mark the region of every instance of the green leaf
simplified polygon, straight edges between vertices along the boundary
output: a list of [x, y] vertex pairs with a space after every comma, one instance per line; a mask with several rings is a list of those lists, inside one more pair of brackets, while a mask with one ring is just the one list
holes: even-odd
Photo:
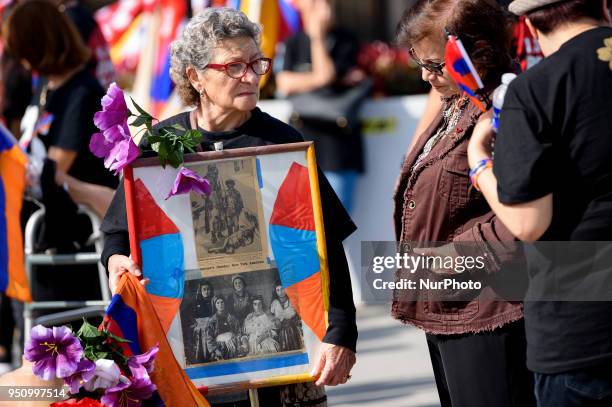
[[97, 351], [93, 354], [95, 354], [96, 360], [99, 359], [103, 359], [107, 358], [107, 357], [109, 353], [104, 351]]
[[182, 164], [183, 160], [183, 153], [182, 144], [180, 149], [178, 149], [174, 150], [168, 154], [168, 158], [167, 159], [169, 164], [175, 168], [177, 168]]
[[81, 327], [77, 333], [77, 336], [84, 339], [90, 339], [99, 338], [103, 336], [103, 334], [94, 326], [90, 324], [84, 319]]
[[175, 129], [180, 131], [185, 132], [186, 130], [183, 126], [178, 123], [175, 124], [171, 126], [171, 127]]
[[189, 149], [191, 150], [200, 144], [202, 140], [202, 136], [200, 132], [196, 130], [188, 130], [181, 138], [182, 143]]
[[105, 333], [108, 337], [113, 339], [115, 341], [121, 343], [128, 343], [133, 342], [129, 340], [115, 335], [107, 331], [105, 331]]
[[171, 140], [175, 140], [179, 138], [179, 136], [169, 127], [165, 127], [160, 129], [159, 130], [159, 136], [166, 139]]
[[160, 141], [158, 148], [158, 156], [161, 164], [165, 169], [165, 167], [168, 162], [168, 156], [170, 152], [167, 145], [165, 140], [161, 142]]
[[147, 142], [151, 144], [161, 142], [163, 139], [164, 138], [158, 135], [150, 135], [146, 137]]
[[145, 124], [146, 124], [147, 120], [148, 119], [142, 116], [136, 116], [136, 118], [132, 121], [131, 125], [135, 127], [139, 127]]
[[152, 120], [152, 116], [149, 114], [136, 103], [132, 97], [130, 97], [130, 99], [132, 102], [132, 103], [137, 110], [140, 114], [142, 116], [144, 116]]

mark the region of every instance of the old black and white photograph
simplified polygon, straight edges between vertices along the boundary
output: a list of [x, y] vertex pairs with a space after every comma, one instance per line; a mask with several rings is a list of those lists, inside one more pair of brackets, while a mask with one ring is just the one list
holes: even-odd
[[[234, 263], [233, 268], [246, 260], [259, 259], [256, 268], [260, 268], [265, 258], [266, 243], [262, 219], [263, 211], [259, 195], [255, 158], [250, 157], [230, 160], [211, 162], [191, 168], [209, 181], [212, 191], [210, 195], [191, 194], [192, 215], [194, 224], [196, 247], [196, 251], [200, 265], [209, 269], [212, 265]], [[249, 268], [242, 267], [238, 271], [244, 271]]]
[[255, 358], [275, 353], [304, 350], [302, 323], [279, 280], [277, 268], [205, 278], [186, 280], [184, 297], [180, 310], [181, 322], [186, 366], [244, 358]]

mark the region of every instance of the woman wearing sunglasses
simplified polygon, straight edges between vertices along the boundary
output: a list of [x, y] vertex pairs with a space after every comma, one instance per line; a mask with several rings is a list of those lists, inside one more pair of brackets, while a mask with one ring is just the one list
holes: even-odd
[[[177, 124], [187, 129], [198, 129], [204, 138], [200, 146], [203, 151], [215, 150], [215, 143], [222, 143], [224, 149], [230, 149], [299, 142], [304, 140], [298, 131], [265, 113], [257, 107], [260, 79], [271, 69], [271, 60], [264, 56], [260, 48], [260, 26], [252, 22], [240, 11], [228, 8], [206, 8], [203, 12], [192, 18], [181, 35], [171, 46], [171, 76], [185, 105], [195, 107], [191, 111], [178, 114], [157, 124], [164, 127]], [[322, 349], [322, 354], [313, 375], [317, 379], [316, 383], [299, 384], [300, 390], [287, 386], [259, 390], [259, 404], [272, 407], [303, 402], [310, 406], [326, 406], [326, 397], [322, 385], [335, 385], [345, 383], [354, 364], [357, 332], [349, 271], [342, 243], [356, 228], [326, 179], [320, 171], [319, 181], [327, 244], [329, 269], [331, 275], [329, 325]], [[108, 267], [111, 290], [115, 288], [122, 274], [126, 272], [141, 276], [136, 264], [129, 258], [129, 245], [123, 184], [121, 184], [102, 225], [102, 230], [105, 234], [105, 246], [101, 261]], [[248, 400], [240, 401], [241, 395], [233, 395], [230, 399], [231, 403], [222, 405], [251, 406]], [[300, 399], [296, 401], [292, 394], [300, 394]]]
[[[485, 265], [464, 271], [438, 263], [411, 276], [407, 270], [399, 269], [397, 277], [438, 281], [448, 277], [465, 281], [473, 279], [483, 284], [480, 289], [452, 292], [396, 290], [391, 314], [402, 322], [411, 324], [425, 331], [442, 407], [502, 407], [534, 405], [531, 374], [526, 369], [522, 302], [503, 299], [482, 275], [495, 279], [506, 272], [508, 264], [500, 254], [513, 258], [514, 238], [492, 212], [479, 191], [471, 187], [466, 150], [473, 130], [482, 113], [461, 91], [449, 76], [445, 62], [446, 30], [459, 36], [489, 92], [498, 85], [502, 74], [514, 70], [510, 54], [510, 35], [505, 15], [499, 6], [487, 0], [419, 0], [402, 15], [397, 34], [399, 44], [408, 48], [413, 59], [422, 68], [422, 78], [429, 83], [442, 98], [442, 109], [429, 127], [418, 139], [408, 154], [402, 168], [394, 198], [394, 223], [399, 250], [416, 255], [457, 259], [468, 256], [483, 256]], [[442, 242], [446, 244], [427, 250], [428, 242]], [[486, 254], [481, 248], [506, 249]]]

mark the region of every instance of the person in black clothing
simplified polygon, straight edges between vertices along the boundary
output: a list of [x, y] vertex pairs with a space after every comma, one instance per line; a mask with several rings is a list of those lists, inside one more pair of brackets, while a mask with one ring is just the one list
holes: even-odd
[[[185, 104], [195, 106], [194, 110], [176, 115], [158, 124], [164, 126], [179, 124], [183, 127], [199, 130], [203, 137], [201, 148], [205, 151], [214, 150], [214, 142], [222, 142], [225, 149], [299, 142], [303, 141], [301, 134], [289, 126], [273, 118], [256, 107], [261, 76], [270, 70], [271, 61], [263, 56], [259, 47], [260, 28], [239, 11], [227, 8], [209, 8], [193, 18], [187, 25], [182, 35], [171, 46], [171, 76]], [[357, 333], [350, 278], [342, 241], [355, 230], [355, 226], [331, 188], [325, 177], [319, 176], [330, 272], [330, 293], [329, 325], [315, 376], [320, 376], [317, 383], [331, 385], [345, 382], [354, 363]], [[106, 239], [102, 259], [109, 272], [111, 289], [113, 292], [122, 274], [128, 272], [138, 276], [142, 274], [135, 263], [128, 257], [130, 253], [123, 184], [121, 184], [101, 225]], [[278, 388], [274, 388], [267, 393], [276, 391], [276, 399], [263, 403], [260, 391], [260, 404], [273, 407], [281, 402]]]
[[[42, 0], [27, 1], [17, 6], [4, 24], [3, 34], [8, 52], [28, 69], [36, 71], [41, 77], [31, 106], [38, 110], [38, 125], [33, 137], [41, 140], [47, 149], [48, 158], [54, 162], [58, 171], [52, 171], [51, 176], [58, 185], [67, 189], [72, 201], [88, 205], [100, 214], [104, 214], [118, 182], [117, 178], [104, 169], [103, 163], [90, 152], [88, 147], [90, 136], [97, 131], [93, 123], [94, 113], [100, 109], [100, 100], [105, 93], [97, 81], [85, 68], [90, 54], [72, 23], [50, 2]], [[32, 26], [38, 27], [36, 31], [31, 30]]]
[[[574, 249], [579, 241], [612, 241], [612, 139], [609, 132], [612, 127], [612, 31], [608, 0], [517, 0], [510, 5], [510, 10], [517, 15], [525, 15], [530, 30], [540, 43], [545, 59], [513, 81], [507, 91], [500, 121], [500, 129], [495, 141], [493, 170], [484, 169], [476, 181], [492, 208], [513, 234], [523, 241], [557, 241], [556, 246], [542, 242], [527, 247], [530, 281], [528, 297], [537, 300], [525, 302], [528, 367], [536, 373], [536, 396], [540, 407], [611, 406], [612, 401], [612, 302], [605, 298], [592, 297], [594, 291], [578, 297], [579, 301], [569, 301], [567, 295], [574, 295], [580, 287], [571, 285], [556, 301], [545, 301], [538, 290], [542, 288], [560, 287], [566, 281], [581, 282], [596, 275], [603, 275], [601, 282], [610, 281], [612, 274], [609, 263], [584, 262], [589, 266], [572, 269], [559, 259], [558, 252]], [[491, 156], [490, 143], [492, 135], [489, 119], [481, 121], [474, 133], [468, 150], [470, 167]]]
[[91, 10], [79, 0], [55, 0], [59, 5], [59, 9], [69, 17], [79, 31], [84, 42], [91, 51], [91, 56], [87, 66], [90, 71], [98, 80], [103, 88], [107, 88], [115, 79], [115, 71], [110, 56], [110, 52], [108, 44]]
[[[36, 130], [30, 133], [31, 142], [41, 142], [48, 155], [41, 175], [42, 201], [45, 207], [44, 223], [35, 250], [42, 251], [72, 253], [82, 250], [89, 251], [94, 250], [83, 246], [93, 232], [88, 218], [77, 213], [77, 205], [86, 205], [102, 216], [109, 205], [118, 182], [118, 178], [109, 173], [103, 166], [103, 162], [92, 154], [88, 148], [90, 136], [97, 131], [93, 124], [94, 113], [98, 110], [104, 92], [98, 82], [85, 68], [90, 54], [72, 23], [49, 1], [33, 0], [16, 5], [3, 26], [3, 39], [8, 53], [16, 60], [21, 62], [26, 69], [37, 72], [40, 78], [30, 110], [35, 113], [30, 128]], [[51, 269], [41, 266], [36, 269], [33, 280], [33, 295], [36, 300], [80, 300], [100, 298], [97, 266], [74, 266]]]
[[[278, 55], [278, 64], [282, 66], [282, 71], [277, 73], [276, 78], [277, 88], [280, 94], [287, 96], [322, 90], [331, 90], [330, 94], [341, 94], [364, 78], [363, 72], [357, 69], [357, 59], [359, 44], [355, 36], [345, 28], [334, 25], [331, 6], [327, 0], [300, 0], [295, 2], [304, 23], [304, 29], [286, 40]], [[350, 214], [352, 207], [352, 197], [358, 174], [364, 171], [363, 150], [361, 134], [359, 129], [352, 129], [332, 123], [329, 125], [323, 121], [297, 119], [291, 123], [303, 133], [306, 139], [314, 141], [318, 164], [324, 170], [332, 185], [345, 207]]]

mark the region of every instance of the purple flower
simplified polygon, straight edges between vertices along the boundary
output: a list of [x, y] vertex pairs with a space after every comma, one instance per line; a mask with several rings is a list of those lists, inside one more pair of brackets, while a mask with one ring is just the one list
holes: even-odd
[[110, 170], [115, 172], [115, 175], [119, 174], [123, 169], [126, 166], [135, 160], [139, 155], [140, 151], [132, 139], [133, 138], [127, 138], [115, 144], [106, 156], [104, 163], [104, 166]]
[[113, 360], [107, 359], [98, 359], [95, 363], [95, 371], [93, 377], [88, 380], [83, 386], [86, 390], [91, 392], [98, 388], [107, 389], [115, 386], [120, 382], [121, 372], [118, 366]]
[[116, 125], [122, 125], [127, 122], [130, 112], [126, 104], [123, 91], [113, 82], [109, 87], [105, 96], [102, 98], [101, 103], [103, 110], [94, 114], [94, 124], [102, 131], [106, 130]]
[[153, 346], [150, 350], [143, 354], [133, 356], [128, 359], [128, 366], [135, 377], [141, 377], [152, 372], [154, 369], [154, 362], [157, 354], [159, 350], [159, 346]]
[[100, 158], [104, 158], [108, 156], [111, 150], [115, 147], [117, 143], [132, 137], [131, 136], [127, 124], [123, 125], [116, 125], [103, 131], [103, 132], [93, 134], [90, 140], [89, 148], [94, 155]]
[[131, 381], [123, 377], [121, 382], [117, 386], [107, 389], [100, 401], [106, 406], [111, 407], [138, 407], [142, 405], [142, 400], [149, 399], [157, 388], [151, 381], [148, 375], [141, 377], [134, 376]]
[[174, 195], [185, 194], [191, 191], [197, 192], [201, 194], [210, 194], [211, 192], [209, 181], [201, 177], [193, 171], [186, 168], [182, 167], [176, 177], [173, 187], [165, 199], [167, 199]]
[[45, 380], [51, 380], [55, 378], [65, 378], [74, 374], [83, 355], [83, 349], [79, 341], [70, 329], [64, 326], [60, 327], [46, 328], [40, 324], [31, 329], [31, 337], [26, 345], [24, 355], [27, 360], [34, 363], [33, 372], [36, 376]]
[[123, 91], [113, 82], [109, 87], [106, 95], [102, 98], [101, 103], [103, 110], [98, 112], [94, 116], [94, 124], [102, 131], [92, 135], [89, 146], [90, 150], [95, 156], [105, 159], [104, 163], [106, 168], [115, 172], [116, 176], [124, 167], [129, 164], [137, 158], [140, 152], [138, 148], [132, 139], [127, 122], [130, 113], [125, 102]]
[[78, 364], [76, 371], [70, 376], [64, 379], [65, 383], [69, 386], [71, 394], [76, 394], [84, 383], [88, 381], [93, 378], [96, 367], [95, 363], [84, 357]]

